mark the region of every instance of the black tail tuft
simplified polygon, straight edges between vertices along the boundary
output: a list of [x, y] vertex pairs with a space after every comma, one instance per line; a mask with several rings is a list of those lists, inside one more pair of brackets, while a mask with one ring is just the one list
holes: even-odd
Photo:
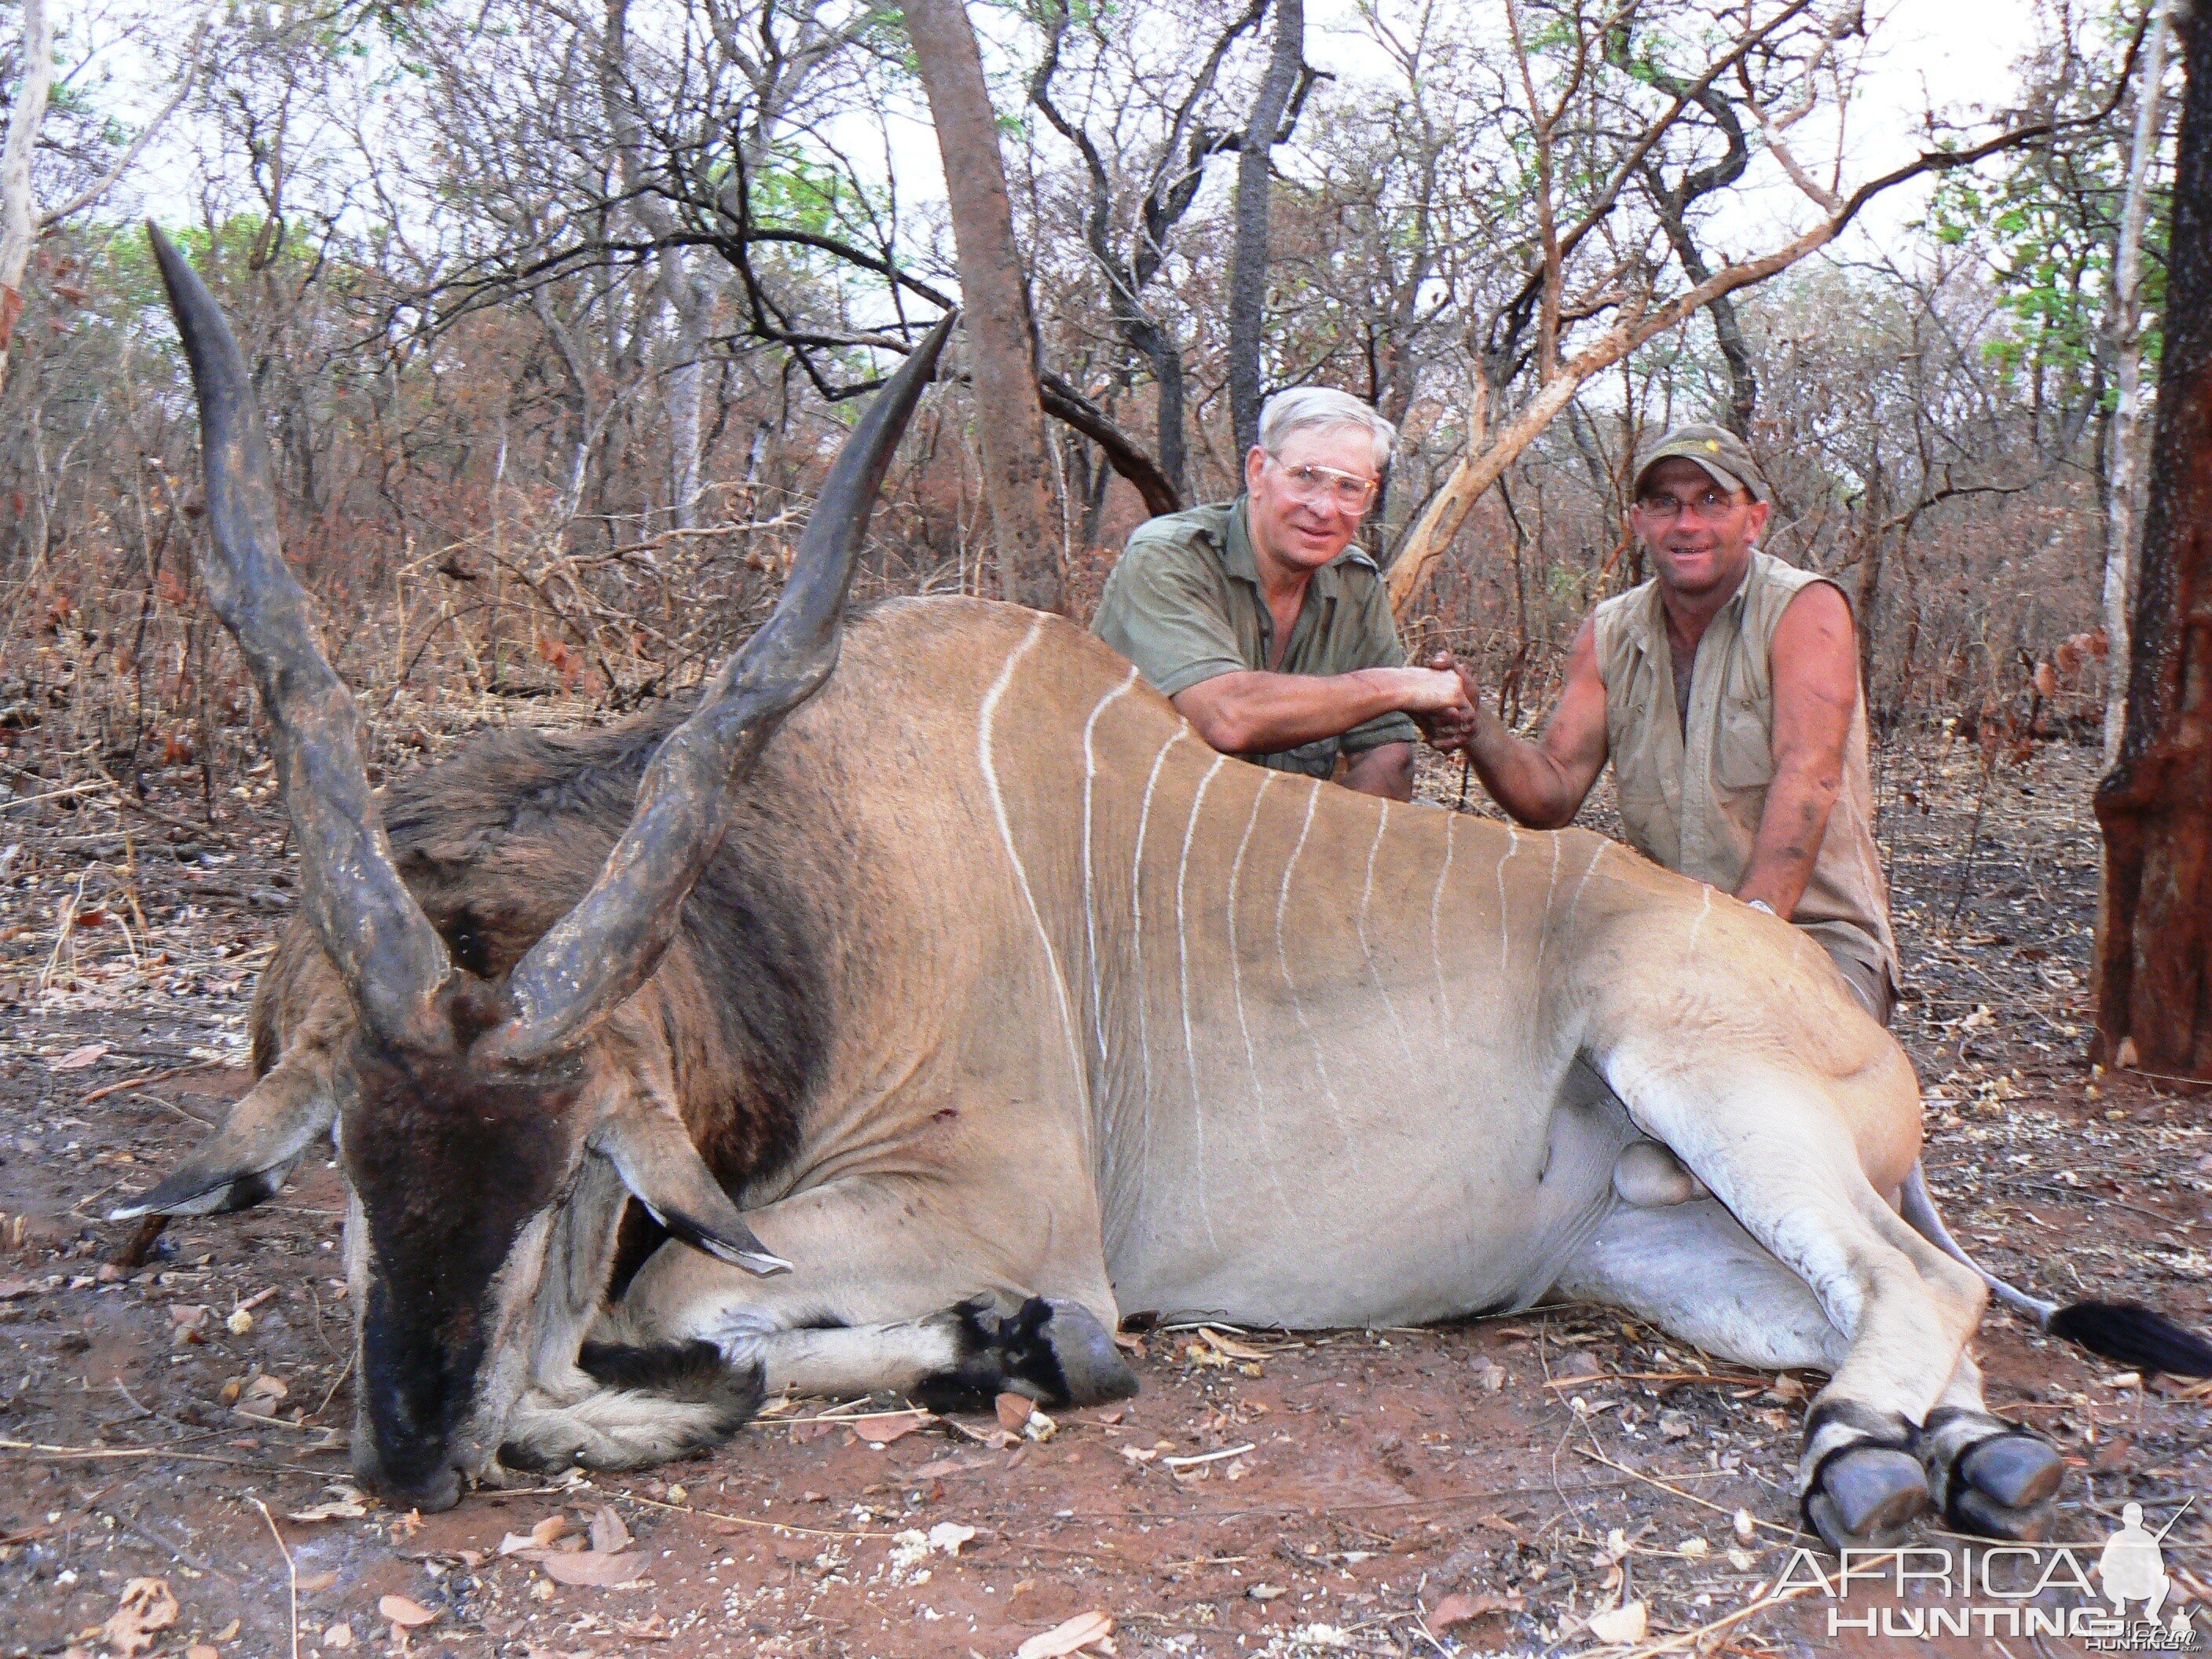
[[2046, 1329], [2106, 1358], [2142, 1371], [2192, 1376], [2212, 1376], [2212, 1343], [2154, 1311], [2136, 1304], [2087, 1299], [2062, 1308], [2051, 1316]]

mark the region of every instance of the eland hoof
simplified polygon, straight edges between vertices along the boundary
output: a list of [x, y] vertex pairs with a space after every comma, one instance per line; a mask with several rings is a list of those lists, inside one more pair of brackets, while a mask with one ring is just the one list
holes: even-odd
[[1835, 1550], [1888, 1546], [1931, 1505], [1925, 1476], [1917, 1460], [1904, 1451], [1874, 1446], [1866, 1446], [1838, 1452], [1821, 1466], [1817, 1489], [1807, 1496], [1805, 1514], [1822, 1538]]
[[1960, 1492], [1951, 1504], [1954, 1520], [1961, 1528], [1984, 1536], [2019, 1543], [2038, 1543], [2048, 1541], [2054, 1526], [2056, 1505], [2047, 1502], [2019, 1507], [2003, 1506], [1993, 1501], [1979, 1491], [1970, 1487]]
[[[1959, 1459], [1958, 1474], [1972, 1492], [1960, 1494], [1958, 1504], [1963, 1518], [1974, 1512], [1968, 1508], [1970, 1497], [1977, 1496], [2005, 1510], [2032, 1510], [2056, 1494], [2063, 1480], [2064, 1463], [2056, 1449], [2035, 1435], [2015, 1431], [2000, 1435], [1975, 1444]], [[1996, 1534], [2010, 1538], [2021, 1535], [2007, 1530]]]

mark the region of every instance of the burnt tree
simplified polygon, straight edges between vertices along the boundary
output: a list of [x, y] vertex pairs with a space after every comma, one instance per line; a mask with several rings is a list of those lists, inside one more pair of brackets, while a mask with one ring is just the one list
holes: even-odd
[[2106, 848], [2096, 961], [2098, 1057], [2125, 1066], [2212, 1081], [2212, 4], [2196, 0], [2176, 14], [2187, 72], [2172, 199], [2168, 291], [2147, 514], [2144, 519], [2125, 720], [2118, 763], [2100, 783], [2094, 802]]

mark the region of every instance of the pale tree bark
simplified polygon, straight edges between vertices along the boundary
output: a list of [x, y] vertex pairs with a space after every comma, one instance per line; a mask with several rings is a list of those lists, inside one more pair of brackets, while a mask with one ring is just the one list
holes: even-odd
[[702, 409], [707, 377], [706, 349], [714, 308], [715, 289], [703, 274], [690, 270], [687, 250], [670, 246], [659, 253], [677, 319], [673, 362], [667, 379], [667, 416], [670, 437], [671, 506], [673, 526], [681, 529], [696, 528], [698, 503], [702, 491]]
[[906, 0], [904, 16], [937, 132], [955, 234], [969, 356], [1001, 592], [1009, 600], [1055, 612], [1064, 607], [1060, 529], [1056, 521], [1031, 319], [998, 136], [978, 44], [960, 0]]
[[2142, 237], [2162, 126], [2163, 83], [2172, 25], [2172, 0], [2154, 0], [2155, 11], [2145, 47], [2120, 233], [2116, 255], [2111, 316], [2117, 395], [2107, 433], [2106, 499], [2106, 556], [2102, 596], [2108, 647], [2103, 737], [2105, 765], [2109, 769], [2118, 757], [2125, 717], [2131, 635], [2130, 611], [2141, 520], [2143, 422], [2141, 279]]
[[2129, 1067], [2212, 1081], [2212, 0], [2195, 0], [2177, 28], [2187, 72], [2173, 182], [2165, 332], [2134, 614], [2134, 647], [2121, 751], [2094, 798], [2106, 849], [2096, 951], [2097, 1058]]
[[1275, 0], [1276, 24], [1268, 64], [1249, 122], [1240, 141], [1234, 211], [1234, 237], [1229, 286], [1230, 384], [1234, 434], [1239, 456], [1256, 445], [1262, 396], [1261, 353], [1265, 313], [1272, 147], [1277, 143], [1303, 66], [1304, 35], [1304, 0]]
[[23, 0], [24, 27], [19, 82], [15, 93], [3, 147], [0, 145], [0, 389], [4, 389], [14, 329], [23, 306], [21, 286], [36, 229], [31, 179], [32, 156], [46, 111], [52, 79], [53, 26], [45, 0]]

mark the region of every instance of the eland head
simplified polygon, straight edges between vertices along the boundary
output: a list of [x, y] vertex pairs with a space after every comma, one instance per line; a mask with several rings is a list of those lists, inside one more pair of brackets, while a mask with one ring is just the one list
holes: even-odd
[[848, 580], [883, 476], [951, 325], [948, 316], [887, 382], [835, 461], [772, 618], [706, 685], [695, 711], [665, 738], [644, 773], [629, 823], [583, 898], [507, 963], [489, 965], [452, 946], [403, 881], [363, 765], [356, 703], [318, 646], [306, 593], [281, 558], [271, 467], [245, 362], [210, 293], [177, 249], [155, 228], [153, 242], [199, 398], [213, 556], [204, 572], [209, 595], [253, 672], [302, 869], [302, 916], [344, 994], [324, 999], [213, 1136], [173, 1174], [113, 1218], [228, 1212], [263, 1200], [319, 1136], [332, 1136], [349, 1193], [346, 1247], [358, 1342], [356, 1471], [395, 1500], [432, 1509], [455, 1502], [464, 1478], [489, 1466], [527, 1365], [525, 1309], [544, 1267], [549, 1235], [592, 1152], [676, 1239], [758, 1274], [787, 1268], [755, 1236], [694, 1146], [667, 1083], [623, 1035], [624, 1006], [653, 978], [761, 751], [785, 718], [823, 684], [836, 663]]

